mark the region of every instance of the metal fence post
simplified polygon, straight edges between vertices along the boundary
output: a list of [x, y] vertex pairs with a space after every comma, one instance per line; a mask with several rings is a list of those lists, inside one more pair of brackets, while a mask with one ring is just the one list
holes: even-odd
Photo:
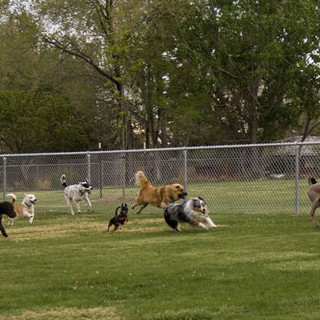
[[300, 177], [299, 170], [300, 150], [300, 146], [297, 144], [295, 147], [295, 212], [298, 216], [299, 212], [299, 175]]
[[6, 196], [7, 182], [6, 161], [6, 157], [3, 157], [3, 201], [5, 201]]
[[100, 150], [99, 157], [99, 184], [100, 194], [100, 198], [102, 198], [103, 194], [103, 172], [102, 155]]
[[90, 153], [87, 153], [87, 178], [89, 183], [91, 183], [91, 157]]
[[126, 152], [125, 150], [122, 154], [121, 152], [121, 177], [122, 193], [122, 197], [123, 201], [125, 201], [126, 191]]
[[187, 149], [184, 149], [183, 151], [184, 167], [184, 184], [185, 192], [187, 192], [187, 177], [188, 179], [187, 174]]

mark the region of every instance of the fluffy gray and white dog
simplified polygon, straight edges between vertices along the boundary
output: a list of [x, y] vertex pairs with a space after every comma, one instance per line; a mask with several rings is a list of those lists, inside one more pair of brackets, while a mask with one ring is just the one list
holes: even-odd
[[65, 174], [63, 174], [60, 179], [61, 183], [64, 188], [64, 194], [67, 204], [70, 208], [72, 216], [73, 214], [74, 216], [74, 211], [72, 206], [72, 202], [74, 202], [77, 210], [77, 213], [81, 213], [80, 201], [84, 199], [87, 203], [88, 212], [89, 211], [90, 211], [92, 207], [91, 200], [90, 202], [89, 195], [93, 188], [88, 181], [82, 182], [77, 183], [79, 184], [70, 185], [68, 186], [66, 182], [66, 178]]
[[216, 228], [216, 226], [209, 216], [209, 211], [206, 203], [204, 199], [200, 197], [196, 198], [192, 198], [182, 204], [170, 204], [164, 207], [164, 216], [165, 220], [169, 226], [173, 229], [177, 231], [181, 231], [179, 224], [182, 223], [189, 223], [190, 225], [204, 229]]

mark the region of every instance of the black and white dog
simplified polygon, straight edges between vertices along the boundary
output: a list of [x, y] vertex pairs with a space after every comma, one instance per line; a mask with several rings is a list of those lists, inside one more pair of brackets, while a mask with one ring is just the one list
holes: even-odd
[[15, 213], [13, 204], [9, 202], [0, 202], [0, 230], [1, 232], [4, 237], [8, 237], [8, 234], [7, 234], [5, 229], [2, 223], [2, 214], [6, 214], [9, 218], [14, 218], [16, 217], [16, 213]]
[[216, 226], [210, 218], [209, 215], [209, 211], [206, 203], [203, 198], [199, 197], [197, 198], [192, 198], [182, 204], [170, 204], [164, 207], [164, 216], [165, 220], [169, 226], [173, 229], [177, 231], [181, 231], [179, 224], [182, 223], [189, 223], [190, 225], [204, 229], [216, 228]]
[[90, 211], [92, 207], [91, 200], [90, 202], [89, 195], [93, 189], [92, 187], [89, 183], [88, 181], [82, 182], [77, 183], [79, 184], [70, 185], [68, 186], [66, 182], [66, 176], [63, 174], [60, 179], [61, 183], [64, 188], [64, 194], [67, 204], [70, 208], [72, 216], [73, 214], [74, 216], [74, 211], [72, 206], [72, 202], [74, 202], [77, 210], [77, 213], [81, 213], [80, 201], [84, 199], [87, 203], [88, 212], [89, 211]]

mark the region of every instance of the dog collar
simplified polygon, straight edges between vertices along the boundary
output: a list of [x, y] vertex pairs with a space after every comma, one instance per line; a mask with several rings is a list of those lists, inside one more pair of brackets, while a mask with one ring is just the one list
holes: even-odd
[[23, 204], [28, 207], [29, 207], [33, 206], [25, 202]]

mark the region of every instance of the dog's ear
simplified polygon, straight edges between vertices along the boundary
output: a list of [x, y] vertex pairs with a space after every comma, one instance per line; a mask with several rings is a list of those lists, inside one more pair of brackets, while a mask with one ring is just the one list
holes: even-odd
[[197, 198], [193, 198], [193, 207], [195, 208], [199, 208], [201, 205], [199, 200], [201, 199]]
[[202, 197], [198, 196], [198, 199], [203, 200], [204, 200]]

